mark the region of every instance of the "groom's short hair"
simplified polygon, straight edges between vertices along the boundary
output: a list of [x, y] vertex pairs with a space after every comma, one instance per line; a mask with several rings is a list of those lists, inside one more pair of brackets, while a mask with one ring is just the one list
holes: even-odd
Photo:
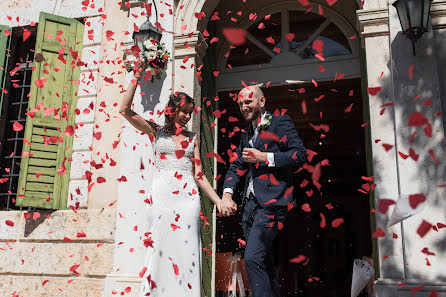
[[260, 99], [262, 97], [264, 97], [264, 94], [260, 87], [256, 85], [250, 85], [252, 86], [247, 86], [240, 91], [240, 92], [244, 90], [244, 89], [248, 90], [248, 94], [253, 94], [248, 96], [250, 97], [255, 96]]

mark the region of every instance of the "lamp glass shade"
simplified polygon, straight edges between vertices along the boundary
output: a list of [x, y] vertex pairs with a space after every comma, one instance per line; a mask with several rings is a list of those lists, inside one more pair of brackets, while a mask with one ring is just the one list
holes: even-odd
[[161, 30], [158, 27], [154, 26], [148, 19], [139, 27], [138, 32], [133, 32], [133, 38], [135, 42], [142, 51], [143, 49], [143, 45], [142, 45], [144, 41], [145, 40], [151, 37], [155, 40], [160, 41], [162, 34]]
[[392, 4], [396, 8], [400, 22], [402, 27], [402, 31], [404, 32], [409, 29], [410, 25], [410, 23], [407, 10], [407, 0], [398, 0]]
[[428, 22], [430, 13], [430, 9], [432, 0], [424, 0], [423, 18], [422, 24], [425, 29], [429, 28], [428, 27]]
[[421, 37], [423, 33], [427, 31], [428, 23], [430, 12], [430, 8], [432, 0], [398, 0], [392, 5], [396, 7], [402, 28], [403, 33], [412, 40], [417, 40]]
[[409, 21], [410, 25], [413, 29], [417, 29], [421, 27], [422, 23], [423, 5], [424, 0], [407, 0], [408, 7], [407, 9], [409, 13]]

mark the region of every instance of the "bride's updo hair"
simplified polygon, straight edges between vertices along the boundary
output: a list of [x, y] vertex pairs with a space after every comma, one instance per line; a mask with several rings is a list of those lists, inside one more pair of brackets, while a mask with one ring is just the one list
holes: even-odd
[[193, 99], [187, 94], [183, 92], [174, 92], [169, 96], [169, 100], [166, 106], [165, 113], [165, 126], [164, 124], [166, 131], [170, 134], [175, 134], [176, 129], [175, 124], [173, 119], [176, 114], [181, 108], [184, 104], [192, 103], [195, 108], [195, 103]]

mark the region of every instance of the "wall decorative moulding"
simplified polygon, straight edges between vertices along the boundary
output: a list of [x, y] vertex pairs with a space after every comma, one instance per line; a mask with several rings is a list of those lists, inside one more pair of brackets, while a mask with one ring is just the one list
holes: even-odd
[[201, 32], [197, 31], [187, 34], [174, 34], [174, 44], [175, 52], [174, 54], [175, 58], [182, 58], [186, 56], [192, 56], [197, 55], [201, 58], [205, 55], [208, 45]]
[[446, 0], [434, 0], [431, 5], [431, 16], [432, 28], [435, 29], [441, 29], [446, 28]]
[[376, 10], [356, 10], [357, 16], [357, 22], [358, 30], [364, 38], [385, 35], [389, 35], [389, 16], [388, 9], [380, 9]]
[[[122, 0], [121, 5], [121, 9], [127, 11], [131, 8], [138, 7], [143, 7], [143, 4], [144, 0]], [[129, 4], [126, 3], [129, 2]]]

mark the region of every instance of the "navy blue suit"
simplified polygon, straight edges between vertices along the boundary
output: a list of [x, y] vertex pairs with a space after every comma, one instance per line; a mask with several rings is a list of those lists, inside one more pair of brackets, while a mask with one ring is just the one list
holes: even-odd
[[293, 172], [307, 161], [307, 153], [290, 117], [286, 115], [276, 116], [272, 115], [270, 125], [262, 131], [275, 137], [264, 137], [261, 130], [254, 143], [254, 148], [260, 151], [274, 153], [274, 166], [269, 166], [265, 163], [252, 164], [244, 161], [242, 157], [242, 149], [251, 147], [248, 142], [253, 131], [252, 124], [247, 128], [247, 132], [242, 134], [240, 144], [235, 152], [239, 157], [231, 163], [226, 175], [223, 188], [230, 188], [234, 191], [240, 178], [239, 172], [246, 170], [246, 183], [244, 189], [245, 194], [251, 176], [253, 179], [254, 199], [243, 199], [242, 207], [242, 223], [245, 239], [247, 244], [244, 255], [245, 265], [248, 275], [252, 297], [279, 297], [279, 286], [274, 273], [273, 250], [273, 242], [287, 216], [287, 203], [295, 203], [292, 189], [287, 191], [293, 184]]

